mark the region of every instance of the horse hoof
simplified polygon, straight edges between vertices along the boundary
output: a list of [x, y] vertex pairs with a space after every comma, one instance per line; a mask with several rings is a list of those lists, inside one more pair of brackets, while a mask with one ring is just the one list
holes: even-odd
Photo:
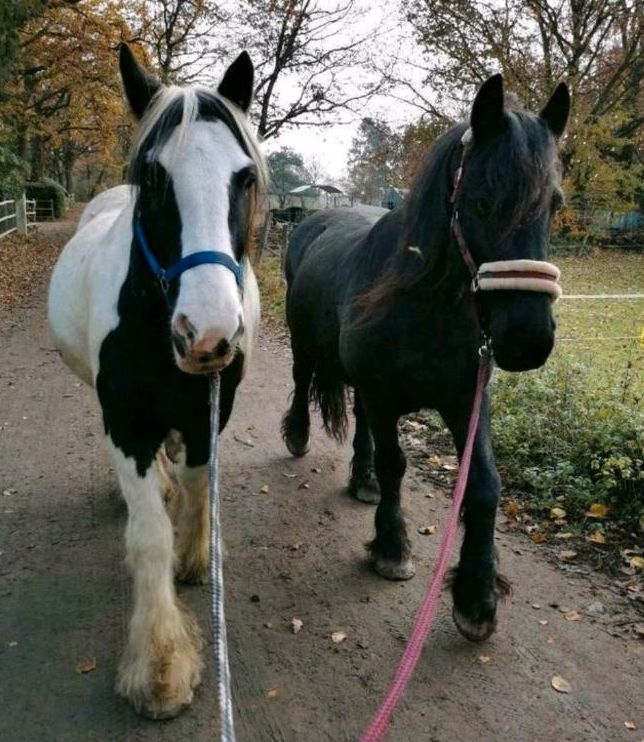
[[309, 452], [310, 448], [310, 438], [308, 438], [304, 441], [293, 441], [286, 437], [285, 436], [284, 440], [287, 447], [289, 451], [293, 456], [298, 457], [303, 457]]
[[373, 559], [373, 567], [378, 574], [387, 579], [399, 581], [411, 579], [415, 574], [415, 569], [412, 560], [408, 559], [401, 561], [395, 561], [390, 559], [378, 558]]
[[378, 504], [381, 498], [380, 491], [366, 486], [354, 488], [352, 494], [355, 499], [367, 504]]
[[163, 705], [153, 702], [143, 703], [140, 709], [140, 715], [149, 719], [159, 721], [172, 719], [176, 717], [191, 705], [194, 694], [191, 692], [189, 696], [184, 702], [172, 704]]
[[460, 634], [471, 642], [478, 643], [485, 641], [495, 632], [497, 625], [496, 614], [495, 612], [490, 616], [478, 622], [473, 621], [453, 607], [452, 616], [455, 624]]

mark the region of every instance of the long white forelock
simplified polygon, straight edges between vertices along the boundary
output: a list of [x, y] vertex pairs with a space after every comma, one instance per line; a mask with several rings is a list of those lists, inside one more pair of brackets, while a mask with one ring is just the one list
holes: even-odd
[[179, 149], [184, 140], [188, 126], [197, 119], [199, 108], [199, 103], [196, 91], [192, 88], [184, 88], [174, 85], [162, 87], [154, 96], [141, 121], [134, 140], [132, 151], [132, 160], [137, 157], [143, 145], [168, 108], [179, 99], [183, 100], [182, 117], [176, 130], [178, 138]]

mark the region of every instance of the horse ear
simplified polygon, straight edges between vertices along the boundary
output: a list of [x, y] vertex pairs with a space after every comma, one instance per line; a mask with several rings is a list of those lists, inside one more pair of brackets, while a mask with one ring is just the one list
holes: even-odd
[[218, 93], [238, 106], [245, 112], [247, 112], [252, 98], [254, 77], [254, 68], [250, 57], [246, 51], [242, 51], [232, 64], [228, 68], [218, 88]]
[[501, 74], [495, 74], [486, 80], [479, 89], [473, 104], [470, 119], [470, 123], [473, 135], [475, 141], [480, 141], [500, 131], [504, 120], [504, 102], [503, 79]]
[[571, 100], [568, 86], [563, 82], [558, 85], [545, 106], [541, 111], [539, 115], [548, 125], [549, 128], [556, 138], [560, 138], [565, 130], [570, 111]]
[[137, 118], [141, 119], [150, 101], [161, 86], [160, 82], [146, 71], [137, 61], [128, 45], [122, 42], [119, 47], [119, 61], [120, 71], [129, 105]]

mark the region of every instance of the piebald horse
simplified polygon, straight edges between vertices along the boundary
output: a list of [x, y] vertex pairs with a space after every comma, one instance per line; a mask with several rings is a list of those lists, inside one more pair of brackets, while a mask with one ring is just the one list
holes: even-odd
[[[163, 86], [139, 65], [126, 45], [120, 46], [120, 69], [128, 102], [139, 123], [129, 166], [129, 185], [116, 187], [96, 197], [85, 209], [76, 232], [62, 252], [51, 278], [48, 307], [50, 330], [65, 362], [80, 378], [95, 388], [101, 407], [107, 443], [128, 510], [126, 534], [127, 563], [134, 581], [134, 603], [127, 644], [118, 670], [117, 689], [141, 713], [157, 719], [173, 717], [191, 703], [201, 672], [201, 638], [195, 621], [177, 599], [173, 578], [192, 583], [205, 583], [208, 573], [208, 487], [209, 423], [208, 374], [221, 371], [221, 430], [230, 416], [236, 389], [244, 374], [259, 321], [258, 287], [247, 253], [254, 209], [266, 179], [265, 163], [246, 115], [252, 98], [253, 66], [245, 51], [228, 68], [218, 88]], [[172, 521], [163, 503], [169, 452], [180, 497]]]

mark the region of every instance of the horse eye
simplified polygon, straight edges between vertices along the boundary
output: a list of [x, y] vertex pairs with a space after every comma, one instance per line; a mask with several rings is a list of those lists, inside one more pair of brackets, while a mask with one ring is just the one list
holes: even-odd
[[491, 212], [491, 204], [487, 199], [483, 198], [478, 198], [475, 203], [475, 209], [477, 213], [480, 217], [487, 217]]

